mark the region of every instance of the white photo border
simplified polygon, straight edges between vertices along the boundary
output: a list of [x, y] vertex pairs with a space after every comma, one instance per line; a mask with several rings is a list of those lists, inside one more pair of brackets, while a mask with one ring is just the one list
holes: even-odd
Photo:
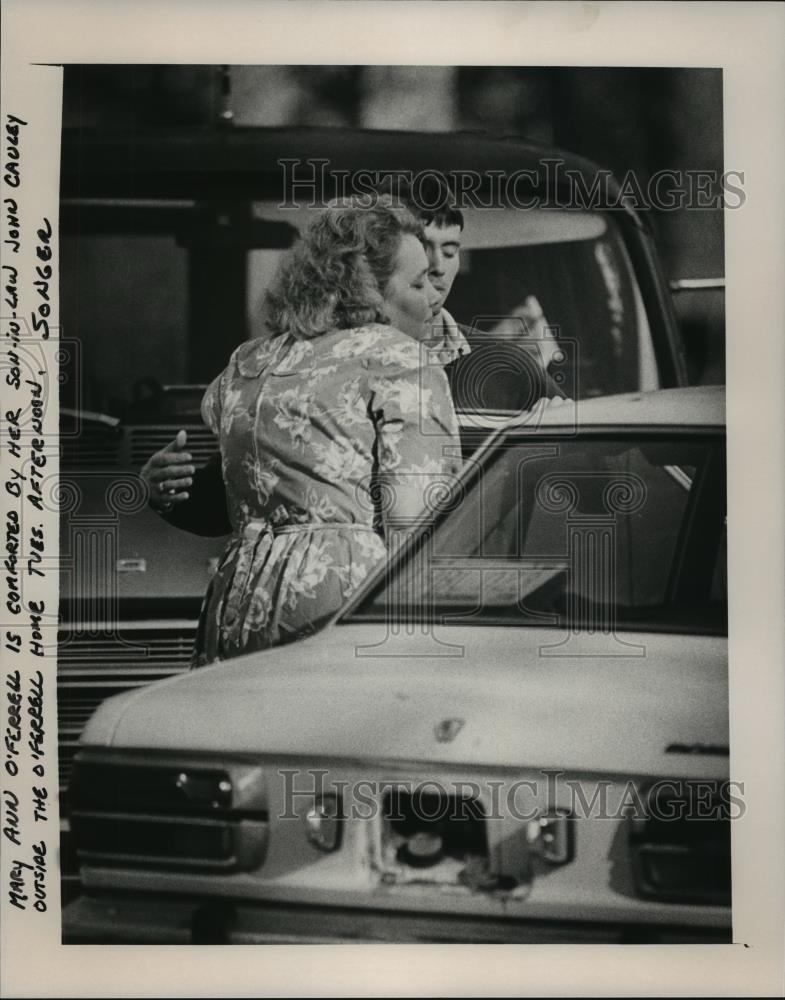
[[[6, 0], [2, 9], [2, 67], [4, 90], [15, 75], [52, 72], [46, 65], [66, 63], [552, 65], [719, 67], [724, 73], [725, 168], [744, 171], [747, 202], [741, 210], [726, 212], [726, 307], [728, 395], [731, 775], [744, 783], [747, 812], [733, 830], [733, 945], [691, 946], [444, 946], [416, 945], [269, 946], [234, 949], [60, 945], [59, 914], [31, 929], [22, 947], [2, 949], [3, 996], [107, 996], [658, 995], [731, 996], [780, 995], [783, 983], [785, 696], [785, 335], [785, 237], [784, 5], [755, 3], [645, 3], [389, 2], [274, 0], [72, 2], [68, 0]], [[56, 115], [50, 124], [53, 155], [59, 156], [60, 122]]]

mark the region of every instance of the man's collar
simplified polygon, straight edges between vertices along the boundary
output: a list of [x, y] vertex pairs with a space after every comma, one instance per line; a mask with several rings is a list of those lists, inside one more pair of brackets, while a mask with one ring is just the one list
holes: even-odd
[[459, 328], [456, 322], [446, 309], [442, 308], [439, 314], [433, 321], [433, 338], [429, 342], [431, 360], [445, 366], [460, 357], [469, 354], [471, 349], [467, 340]]

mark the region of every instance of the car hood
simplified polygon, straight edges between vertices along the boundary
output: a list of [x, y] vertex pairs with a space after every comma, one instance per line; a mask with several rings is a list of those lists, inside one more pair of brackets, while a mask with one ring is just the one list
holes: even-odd
[[576, 771], [690, 777], [723, 777], [727, 772], [728, 717], [726, 640], [714, 637], [626, 633], [601, 653], [579, 650], [581, 655], [565, 655], [565, 647], [553, 648], [568, 635], [556, 629], [444, 628], [434, 636], [386, 637], [380, 625], [335, 625], [311, 639], [211, 666], [115, 697], [101, 705], [85, 730], [81, 743], [100, 747], [371, 760], [433, 762], [495, 767], [554, 767]]

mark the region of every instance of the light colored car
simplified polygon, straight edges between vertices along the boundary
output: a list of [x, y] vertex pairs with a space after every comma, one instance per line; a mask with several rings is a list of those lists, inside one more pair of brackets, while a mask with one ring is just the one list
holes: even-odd
[[[72, 822], [85, 894], [63, 911], [65, 941], [309, 941], [362, 939], [496, 941], [730, 941], [730, 819], [745, 807], [729, 781], [726, 622], [724, 392], [713, 388], [670, 390], [584, 401], [575, 413], [569, 404], [504, 423], [468, 463], [460, 485], [325, 630], [310, 639], [162, 681], [105, 701], [86, 727], [72, 777]], [[486, 433], [493, 417], [464, 417], [464, 432]]]

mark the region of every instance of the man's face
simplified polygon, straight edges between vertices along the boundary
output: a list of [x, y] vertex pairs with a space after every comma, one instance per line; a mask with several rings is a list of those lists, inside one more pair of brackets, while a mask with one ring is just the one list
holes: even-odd
[[460, 249], [461, 229], [459, 225], [442, 226], [432, 223], [424, 228], [429, 268], [428, 276], [439, 297], [439, 301], [434, 310], [434, 316], [438, 313], [449, 294], [460, 263], [459, 253]]

